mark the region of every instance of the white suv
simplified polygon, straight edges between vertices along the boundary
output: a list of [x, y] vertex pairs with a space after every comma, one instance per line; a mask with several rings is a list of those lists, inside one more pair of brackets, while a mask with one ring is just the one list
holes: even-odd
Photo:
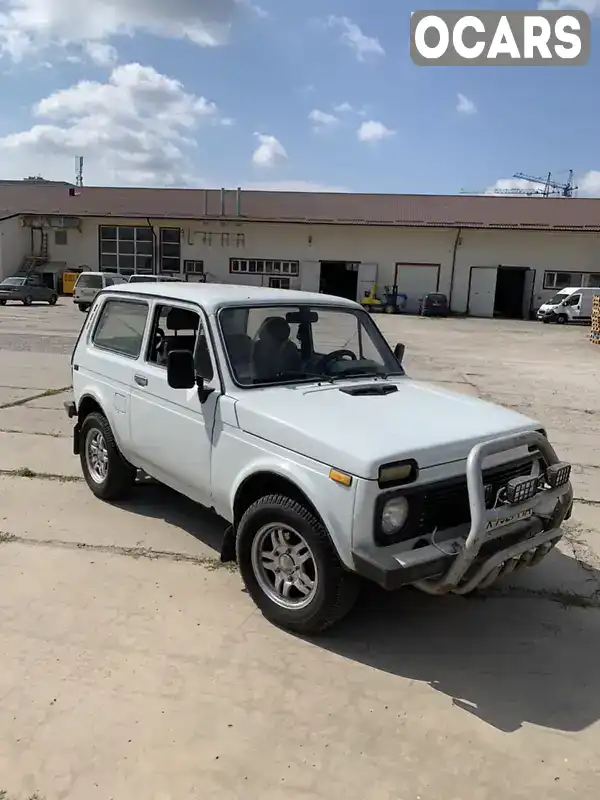
[[562, 521], [571, 514], [570, 465], [560, 462], [539, 424], [508, 409], [409, 379], [402, 367], [403, 345], [392, 352], [370, 315], [356, 303], [320, 294], [239, 286], [143, 283], [109, 288], [99, 294], [83, 327], [72, 357], [74, 403], [67, 404], [68, 416], [76, 418], [73, 445], [89, 487], [100, 499], [116, 500], [132, 489], [138, 469], [216, 512], [230, 522], [221, 558], [236, 559], [248, 592], [269, 620], [297, 632], [316, 633], [330, 626], [351, 608], [361, 575], [390, 589], [411, 583], [432, 594], [467, 593], [490, 584], [517, 567], [536, 564], [560, 541]]

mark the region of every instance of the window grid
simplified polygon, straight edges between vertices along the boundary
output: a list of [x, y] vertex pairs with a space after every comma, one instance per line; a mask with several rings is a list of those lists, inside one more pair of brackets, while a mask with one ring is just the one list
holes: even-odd
[[120, 274], [129, 275], [134, 273], [147, 274], [153, 274], [153, 255], [154, 251], [152, 229], [146, 226], [99, 226], [100, 262], [100, 270], [106, 272], [116, 272]]
[[204, 266], [203, 261], [193, 260], [186, 260], [184, 263], [184, 272], [187, 274], [204, 274]]
[[164, 273], [179, 273], [181, 270], [181, 232], [179, 228], [161, 228], [159, 240], [160, 258], [160, 271]]
[[277, 275], [294, 277], [299, 275], [299, 261], [252, 259], [230, 259], [230, 273], [235, 274]]

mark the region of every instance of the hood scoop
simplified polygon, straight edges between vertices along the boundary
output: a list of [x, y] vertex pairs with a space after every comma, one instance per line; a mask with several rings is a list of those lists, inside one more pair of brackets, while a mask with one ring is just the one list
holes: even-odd
[[342, 388], [339, 391], [352, 396], [384, 396], [398, 391], [397, 384], [381, 383], [353, 386]]

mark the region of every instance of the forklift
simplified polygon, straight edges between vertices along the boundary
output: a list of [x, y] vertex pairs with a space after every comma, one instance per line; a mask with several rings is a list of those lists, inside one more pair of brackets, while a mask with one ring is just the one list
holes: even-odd
[[399, 294], [398, 289], [398, 265], [395, 266], [394, 283], [392, 286], [385, 286], [383, 305], [383, 312], [389, 314], [396, 314], [405, 310], [408, 298], [406, 294]]

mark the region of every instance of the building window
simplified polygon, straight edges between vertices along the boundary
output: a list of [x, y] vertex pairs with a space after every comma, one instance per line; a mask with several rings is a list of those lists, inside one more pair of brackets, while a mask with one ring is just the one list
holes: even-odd
[[151, 227], [119, 226], [99, 226], [100, 262], [100, 271], [115, 272], [127, 275], [135, 273], [148, 274], [153, 273], [153, 236]]
[[189, 260], [184, 260], [184, 272], [187, 274], [204, 274], [204, 268], [203, 261]]
[[181, 262], [181, 232], [179, 228], [160, 228], [160, 271], [168, 273], [179, 273]]
[[132, 358], [137, 358], [140, 352], [147, 320], [148, 308], [146, 303], [112, 300], [108, 300], [100, 312], [100, 316], [93, 335], [93, 342], [95, 346]]
[[295, 277], [299, 275], [299, 261], [264, 260], [230, 259], [230, 273], [235, 274], [278, 275], [290, 277]]
[[290, 289], [290, 278], [278, 277], [269, 277], [269, 288], [284, 289]]
[[546, 271], [544, 274], [544, 289], [562, 289], [574, 286], [580, 286], [582, 281], [582, 273]]
[[58, 229], [60, 230], [55, 230], [54, 235], [54, 239], [55, 245], [60, 246], [64, 246], [68, 244], [68, 235], [66, 230]]
[[587, 285], [593, 288], [600, 287], [600, 273], [592, 273], [588, 275]]

